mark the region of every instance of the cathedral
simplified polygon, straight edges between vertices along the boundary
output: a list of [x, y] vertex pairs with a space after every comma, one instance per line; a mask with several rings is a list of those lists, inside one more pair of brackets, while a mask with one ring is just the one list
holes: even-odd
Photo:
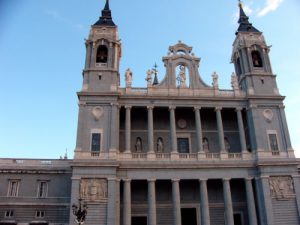
[[254, 27], [245, 13], [241, 4], [237, 30], [233, 42], [231, 61], [236, 71], [231, 75], [231, 89], [225, 90], [219, 88], [217, 72], [212, 74], [212, 86], [205, 83], [199, 73], [200, 59], [189, 45], [180, 41], [169, 47], [167, 55], [162, 58], [165, 68], [165, 77], [158, 82], [156, 67], [146, 72], [147, 88], [132, 87], [132, 73], [130, 69], [125, 72], [126, 87], [120, 87], [120, 72], [119, 67], [122, 49], [117, 26], [113, 20], [112, 13], [107, 0], [99, 20], [92, 26], [86, 42], [86, 56], [82, 88], [78, 93], [79, 105], [77, 136], [74, 159], [45, 160], [41, 159], [0, 159], [0, 225], [65, 225], [69, 224], [108, 225], [300, 225], [300, 176], [298, 171], [299, 161], [295, 158], [289, 135], [283, 102], [284, 96], [280, 95], [269, 57], [270, 48], [266, 42], [261, 31]]

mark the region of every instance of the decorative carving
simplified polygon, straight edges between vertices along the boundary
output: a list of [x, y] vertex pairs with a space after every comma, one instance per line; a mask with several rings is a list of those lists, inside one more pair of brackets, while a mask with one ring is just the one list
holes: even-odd
[[131, 87], [132, 85], [132, 75], [133, 75], [132, 71], [128, 68], [126, 71], [125, 76], [126, 83], [126, 87]]
[[283, 176], [279, 177], [270, 177], [269, 182], [270, 186], [271, 196], [276, 198], [279, 199], [285, 199], [295, 194], [293, 181], [291, 177], [287, 176]]
[[187, 127], [187, 123], [185, 119], [179, 119], [177, 122], [178, 127], [182, 129], [186, 128]]
[[85, 179], [81, 179], [80, 186], [80, 197], [85, 200], [96, 201], [100, 200], [107, 199], [107, 181], [106, 179], [92, 178], [83, 178]]
[[219, 85], [218, 80], [218, 75], [215, 71], [212, 75], [213, 80], [212, 84], [214, 88], [218, 89]]
[[101, 117], [102, 116], [104, 111], [103, 108], [104, 107], [96, 106], [98, 107], [94, 107], [92, 110], [92, 114], [93, 114], [95, 120], [98, 121]]
[[270, 109], [265, 109], [263, 112], [264, 118], [265, 116], [266, 121], [270, 123], [272, 120], [274, 115], [272, 110]]

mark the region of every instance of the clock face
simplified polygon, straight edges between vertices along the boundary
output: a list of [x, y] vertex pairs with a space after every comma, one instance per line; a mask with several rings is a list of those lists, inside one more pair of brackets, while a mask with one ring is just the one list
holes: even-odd
[[178, 127], [182, 129], [186, 128], [187, 127], [187, 123], [185, 119], [179, 119], [177, 122]]

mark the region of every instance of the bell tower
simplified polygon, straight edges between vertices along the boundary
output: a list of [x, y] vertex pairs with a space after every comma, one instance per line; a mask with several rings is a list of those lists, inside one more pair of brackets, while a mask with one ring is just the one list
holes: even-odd
[[119, 85], [120, 81], [119, 68], [119, 64], [121, 56], [121, 43], [118, 35], [118, 31], [117, 27], [113, 21], [109, 4], [109, 0], [107, 0], [101, 16], [97, 22], [92, 26], [90, 32], [89, 37], [86, 41], [86, 56], [85, 67], [83, 73], [83, 83], [82, 92], [112, 92], [116, 91]]
[[279, 94], [276, 82], [276, 76], [272, 72], [269, 56], [270, 47], [268, 46], [262, 33], [252, 25], [249, 21], [249, 17], [245, 13], [242, 6], [241, 2], [239, 3], [240, 15], [238, 21], [239, 25], [233, 45], [232, 62], [234, 63], [236, 74], [237, 74], [240, 88], [245, 91], [249, 95], [269, 95], [267, 96], [279, 95]]

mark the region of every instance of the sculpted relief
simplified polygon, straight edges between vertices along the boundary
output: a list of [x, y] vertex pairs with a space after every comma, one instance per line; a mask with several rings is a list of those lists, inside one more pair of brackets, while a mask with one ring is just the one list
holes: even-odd
[[80, 197], [85, 200], [96, 201], [107, 199], [107, 180], [105, 179], [93, 178], [90, 178], [86, 179], [81, 179], [80, 186]]
[[270, 177], [269, 183], [270, 185], [271, 196], [276, 198], [279, 199], [284, 199], [294, 195], [294, 187], [292, 178], [288, 176], [284, 177]]

